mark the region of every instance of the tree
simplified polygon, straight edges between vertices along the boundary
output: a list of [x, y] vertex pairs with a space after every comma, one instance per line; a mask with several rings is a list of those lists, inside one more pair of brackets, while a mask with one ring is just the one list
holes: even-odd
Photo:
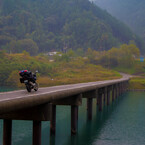
[[76, 50], [76, 54], [79, 56], [84, 56], [84, 52], [82, 48], [79, 48]]
[[36, 43], [31, 39], [22, 39], [24, 40], [12, 41], [8, 44], [7, 45], [6, 50], [10, 53], [22, 53], [24, 50], [30, 53], [30, 55], [36, 55], [37, 54], [39, 49]]
[[0, 59], [3, 59], [4, 58], [6, 54], [5, 51], [0, 51]]

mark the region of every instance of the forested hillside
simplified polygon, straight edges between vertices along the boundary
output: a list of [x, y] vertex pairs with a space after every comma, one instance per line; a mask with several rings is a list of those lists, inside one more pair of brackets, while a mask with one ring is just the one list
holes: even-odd
[[105, 9], [114, 16], [115, 16], [126, 23], [127, 24], [138, 34], [142, 36], [145, 40], [145, 21], [144, 17], [145, 13], [145, 1], [141, 0], [109, 0], [92, 0], [95, 1], [97, 5], [104, 9]]
[[138, 47], [143, 49], [144, 45], [141, 39], [131, 32], [129, 28], [125, 25], [111, 16], [107, 12], [102, 10], [88, 0], [1, 0], [0, 3], [1, 8], [0, 9], [0, 50], [5, 50], [9, 53], [19, 53], [24, 51], [24, 50], [28, 51], [31, 55], [35, 55], [39, 52], [46, 52], [54, 50], [76, 49], [81, 48], [85, 50], [88, 48], [91, 48], [97, 50], [105, 50], [109, 49], [114, 46], [118, 46], [122, 43], [129, 43], [130, 40], [134, 40]]

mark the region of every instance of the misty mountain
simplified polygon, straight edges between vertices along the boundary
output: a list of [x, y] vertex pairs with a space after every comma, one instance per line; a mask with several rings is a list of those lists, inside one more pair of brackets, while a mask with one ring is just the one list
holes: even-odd
[[124, 24], [113, 17], [105, 11], [100, 9], [99, 7], [92, 3], [88, 0], [29, 0], [1, 0], [0, 11], [0, 50], [5, 50], [11, 53], [18, 53], [24, 50], [28, 51], [31, 55], [35, 55], [39, 52], [46, 52], [54, 50], [75, 49], [81, 48], [85, 50], [91, 48], [97, 50], [107, 50], [114, 46], [118, 46], [122, 43], [129, 43], [131, 39], [139, 46], [137, 47], [143, 48], [143, 43], [141, 39], [137, 36]]
[[145, 38], [145, 19], [144, 14], [145, 16], [145, 1], [141, 0], [93, 0], [97, 5], [104, 9], [105, 9], [111, 14], [124, 22], [130, 26], [134, 32], [135, 32]]

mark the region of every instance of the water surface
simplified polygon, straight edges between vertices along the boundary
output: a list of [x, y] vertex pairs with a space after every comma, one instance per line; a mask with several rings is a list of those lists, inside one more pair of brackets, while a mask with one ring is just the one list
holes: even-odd
[[[93, 110], [93, 117], [92, 121], [87, 121], [86, 110], [86, 99], [83, 100], [83, 105], [79, 109], [79, 113], [78, 132], [76, 136], [70, 136], [70, 106], [57, 106], [57, 116], [56, 133], [56, 137], [50, 137], [49, 129], [50, 129], [50, 122], [42, 122], [42, 145], [144, 145], [145, 143], [145, 92], [129, 92], [124, 95], [114, 103], [108, 107], [110, 108], [105, 107], [102, 113], [98, 112], [96, 106], [96, 102], [94, 99]], [[13, 145], [32, 145], [32, 121], [13, 121]], [[0, 123], [0, 136], [1, 136], [0, 140], [0, 144], [2, 145], [2, 120]]]
[[16, 88], [5, 86], [0, 86], [0, 92], [6, 92], [10, 91], [17, 90]]

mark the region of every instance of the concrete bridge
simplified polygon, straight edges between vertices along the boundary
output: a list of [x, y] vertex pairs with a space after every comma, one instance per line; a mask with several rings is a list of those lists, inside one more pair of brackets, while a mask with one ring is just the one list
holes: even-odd
[[87, 114], [88, 120], [92, 120], [92, 106], [93, 98], [97, 99], [97, 106], [99, 111], [102, 111], [103, 105], [108, 105], [112, 102], [123, 93], [127, 91], [127, 88], [129, 79], [129, 75], [122, 75], [124, 76], [120, 79], [103, 81], [84, 83], [69, 85], [65, 85], [52, 87], [40, 88], [38, 92], [27, 93], [26, 90], [15, 91], [3, 93], [0, 93], [0, 118], [4, 120], [3, 127], [3, 145], [11, 145], [12, 135], [12, 120], [33, 120], [33, 145], [41, 145], [41, 121], [50, 121], [50, 134], [55, 136], [56, 120], [56, 105], [66, 105], [71, 106], [71, 135], [75, 135], [77, 133], [78, 111], [79, 106], [82, 104], [82, 98], [87, 98]]

